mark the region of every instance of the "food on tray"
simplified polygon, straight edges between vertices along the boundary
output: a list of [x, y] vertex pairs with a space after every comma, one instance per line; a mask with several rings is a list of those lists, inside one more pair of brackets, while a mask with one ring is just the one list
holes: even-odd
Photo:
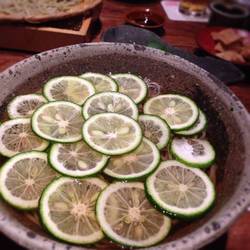
[[216, 53], [217, 56], [225, 60], [230, 61], [237, 63], [244, 63], [246, 62], [242, 55], [236, 51], [227, 50], [229, 51], [225, 51], [218, 53]]
[[225, 45], [229, 45], [237, 41], [241, 40], [242, 36], [241, 38], [240, 34], [236, 33], [233, 29], [229, 28], [230, 29], [225, 29], [219, 32], [212, 32], [211, 34], [212, 38], [216, 41], [220, 41], [221, 42]]
[[203, 216], [213, 205], [216, 195], [214, 186], [215, 180], [214, 166], [215, 160], [215, 150], [206, 137], [207, 116], [190, 97], [169, 93], [151, 97], [152, 93], [142, 78], [133, 74], [125, 73], [106, 76], [102, 74], [86, 72], [79, 77], [73, 76], [63, 76], [51, 79], [44, 84], [43, 95], [33, 94], [18, 96], [8, 105], [8, 113], [11, 120], [3, 122], [0, 126], [0, 153], [9, 158], [3, 165], [0, 172], [0, 187], [2, 196], [10, 205], [22, 210], [36, 209], [40, 216], [42, 226], [57, 239], [74, 244], [92, 244], [106, 237], [119, 244], [134, 247], [146, 247], [154, 245], [163, 240], [171, 232], [170, 228], [180, 221]]
[[213, 39], [215, 42], [214, 51], [215, 49], [215, 55], [225, 60], [241, 64], [243, 64], [250, 60], [250, 42], [248, 38], [246, 36], [246, 32], [236, 30], [229, 28], [230, 29], [225, 29], [219, 32], [212, 32], [211, 35]]
[[102, 0], [0, 0], [0, 20], [18, 21], [37, 22], [45, 22], [47, 21], [61, 19], [81, 14], [99, 4]]

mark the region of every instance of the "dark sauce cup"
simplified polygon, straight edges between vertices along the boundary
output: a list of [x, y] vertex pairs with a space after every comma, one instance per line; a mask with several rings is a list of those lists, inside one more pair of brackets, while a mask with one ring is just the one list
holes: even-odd
[[149, 9], [146, 9], [142, 10], [137, 10], [130, 12], [126, 15], [126, 23], [128, 23], [135, 26], [148, 29], [157, 29], [162, 27], [164, 23], [164, 17], [161, 15]]
[[247, 28], [247, 23], [249, 16], [249, 12], [248, 8], [243, 5], [235, 3], [230, 3], [223, 1], [222, 1], [216, 0], [218, 1], [213, 1], [210, 5], [211, 14], [209, 23], [210, 25], [235, 27], [236, 28]]

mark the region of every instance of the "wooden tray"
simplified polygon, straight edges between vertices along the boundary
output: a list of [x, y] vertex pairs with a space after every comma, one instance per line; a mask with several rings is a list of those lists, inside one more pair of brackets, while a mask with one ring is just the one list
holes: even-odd
[[102, 7], [101, 5], [85, 15], [72, 18], [64, 20], [51, 22], [44, 24], [27, 24], [5, 23], [0, 24], [0, 34], [2, 34], [0, 38], [0, 48], [15, 49], [35, 52], [39, 52], [58, 47], [80, 43], [87, 42], [91, 40], [93, 33], [91, 30], [99, 16]]

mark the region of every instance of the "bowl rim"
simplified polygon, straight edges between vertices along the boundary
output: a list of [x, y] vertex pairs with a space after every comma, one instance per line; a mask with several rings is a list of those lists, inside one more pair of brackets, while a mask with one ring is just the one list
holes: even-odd
[[[243, 145], [247, 149], [247, 141], [250, 142], [250, 135], [249, 130], [250, 120], [249, 115], [245, 107], [234, 93], [220, 81], [208, 72], [196, 65], [178, 56], [152, 48], [145, 47], [141, 45], [118, 43], [111, 43], [102, 42], [98, 43], [89, 43], [73, 45], [54, 49], [37, 54], [21, 61], [8, 68], [0, 74], [0, 78], [2, 82], [2, 86], [7, 85], [10, 87], [3, 98], [3, 100], [12, 89], [8, 83], [12, 80], [14, 76], [13, 72], [19, 72], [24, 69], [36, 65], [42, 69], [44, 63], [52, 64], [51, 55], [55, 58], [62, 58], [67, 54], [70, 58], [76, 54], [80, 54], [78, 50], [84, 50], [97, 54], [101, 51], [106, 53], [110, 50], [111, 53], [117, 50], [123, 54], [131, 54], [135, 53], [139, 56], [148, 57], [165, 62], [175, 67], [193, 75], [199, 79], [203, 78], [202, 81], [206, 80], [206, 86], [219, 94], [224, 93], [220, 97], [223, 103], [229, 106], [231, 103], [235, 109], [234, 115], [236, 120], [241, 122], [238, 123], [241, 133], [243, 133]], [[250, 171], [247, 171], [247, 166], [250, 162], [250, 152], [246, 152], [244, 163], [244, 167], [240, 181], [231, 197], [227, 201], [222, 209], [221, 209], [206, 223], [199, 228], [187, 235], [171, 242], [162, 243], [149, 249], [153, 250], [178, 249], [184, 248], [189, 249], [199, 248], [214, 240], [224, 233], [235, 220], [246, 208], [250, 201]], [[79, 250], [90, 249], [62, 243], [55, 240], [45, 235], [37, 234], [23, 224], [14, 217], [9, 215], [7, 211], [8, 210], [4, 203], [0, 201], [0, 231], [8, 237], [22, 246], [32, 249], [54, 249], [65, 250], [63, 249]]]

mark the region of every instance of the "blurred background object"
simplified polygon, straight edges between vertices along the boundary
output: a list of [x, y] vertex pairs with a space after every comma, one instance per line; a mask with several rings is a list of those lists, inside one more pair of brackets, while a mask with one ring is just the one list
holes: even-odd
[[248, 25], [249, 11], [247, 7], [241, 4], [235, 2], [219, 0], [215, 0], [217, 1], [212, 1], [210, 5], [211, 13], [210, 21], [210, 25], [215, 25], [226, 26], [242, 28], [247, 28]]
[[164, 16], [157, 13], [148, 8], [141, 10], [134, 10], [130, 12], [126, 15], [126, 22], [135, 26], [148, 29], [156, 29], [162, 27], [164, 23]]
[[210, 0], [181, 0], [179, 6], [179, 8], [180, 12], [185, 13], [183, 14], [198, 16], [202, 16], [206, 15], [208, 7], [209, 1]]
[[[5, 35], [0, 36], [0, 47], [4, 48], [21, 50], [35, 52], [39, 52], [58, 47], [85, 42], [89, 42], [98, 32], [100, 27], [99, 22], [99, 18], [102, 8], [102, 0], [77, 0], [71, 1], [71, 5], [67, 5], [69, 1], [61, 0], [46, 1], [48, 4], [47, 9], [44, 1], [42, 11], [38, 13], [35, 7], [39, 7], [43, 0], [19, 1], [15, 4], [18, 6], [14, 9], [11, 8], [7, 9], [9, 5], [4, 5], [5, 1], [0, 1], [0, 33]], [[59, 3], [59, 7], [55, 8], [55, 3]], [[26, 4], [29, 11], [25, 10]], [[62, 4], [66, 4], [64, 9]], [[18, 9], [20, 12], [17, 13]]]

